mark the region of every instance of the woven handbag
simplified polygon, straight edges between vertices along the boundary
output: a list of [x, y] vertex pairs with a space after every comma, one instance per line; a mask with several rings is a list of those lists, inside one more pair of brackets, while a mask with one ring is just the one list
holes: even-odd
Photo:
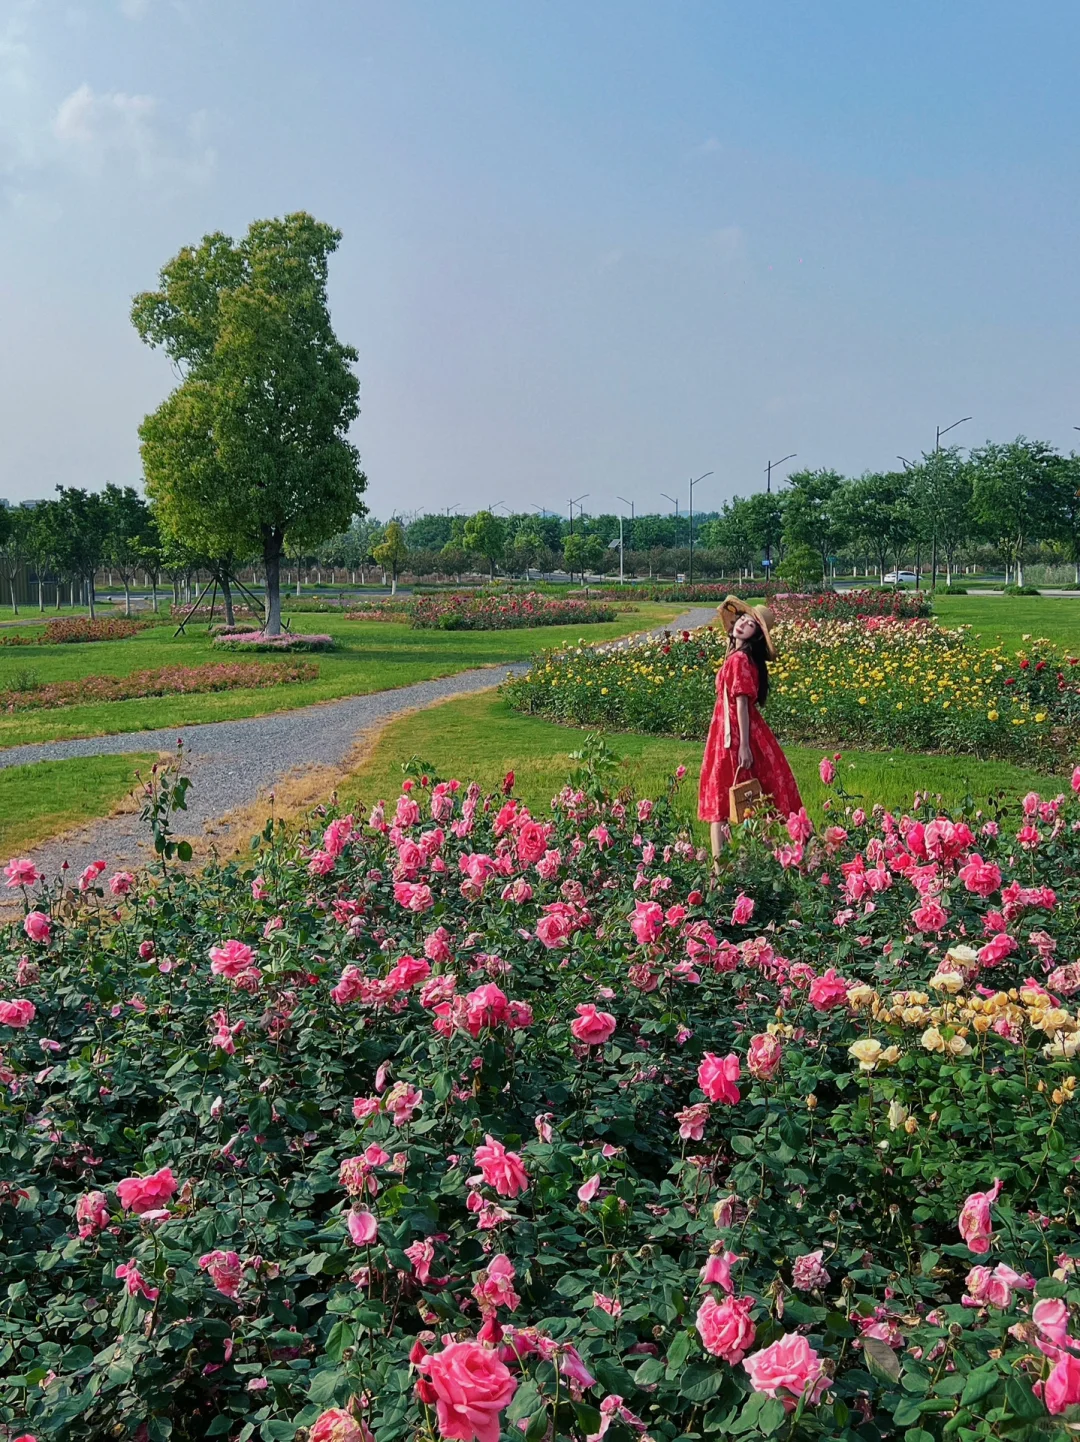
[[735, 782], [729, 789], [729, 817], [731, 824], [738, 824], [759, 810], [765, 798], [765, 794], [759, 781], [751, 776], [747, 781], [739, 782], [737, 770]]

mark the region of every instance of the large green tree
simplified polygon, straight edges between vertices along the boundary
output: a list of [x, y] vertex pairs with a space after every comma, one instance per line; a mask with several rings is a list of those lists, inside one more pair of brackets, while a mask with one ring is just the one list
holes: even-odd
[[842, 534], [836, 515], [838, 493], [843, 485], [843, 477], [836, 471], [825, 469], [813, 470], [805, 469], [789, 476], [784, 513], [784, 534], [786, 544], [811, 546], [821, 558], [823, 575], [827, 577], [829, 559]]
[[1012, 566], [1016, 583], [1023, 585], [1024, 552], [1030, 540], [1060, 534], [1062, 519], [1057, 506], [1061, 471], [1060, 458], [1048, 444], [1021, 436], [1008, 443], [989, 443], [971, 453], [973, 472], [972, 504], [975, 517], [990, 539], [996, 543], [1007, 564]]
[[357, 351], [339, 341], [330, 322], [327, 294], [328, 261], [342, 239], [339, 232], [303, 213], [253, 223], [239, 243], [219, 233], [181, 251], [161, 272], [159, 289], [136, 296], [131, 317], [142, 339], [167, 353], [182, 375], [180, 385], [140, 427], [146, 483], [166, 533], [183, 538], [204, 554], [261, 554], [266, 578], [268, 635], [280, 633], [280, 562], [286, 546], [308, 549], [344, 528], [363, 507], [359, 497], [367, 484], [347, 431], [359, 412], [359, 383], [353, 371]]

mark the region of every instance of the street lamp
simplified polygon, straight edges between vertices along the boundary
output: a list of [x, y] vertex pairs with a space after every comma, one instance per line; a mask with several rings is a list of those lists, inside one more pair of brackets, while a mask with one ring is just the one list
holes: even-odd
[[711, 470], [696, 479], [689, 480], [689, 559], [688, 572], [689, 584], [693, 584], [693, 489], [702, 480], [714, 474]]
[[[931, 590], [936, 592], [936, 583], [938, 544], [936, 513], [932, 537]], [[940, 437], [957, 426], [971, 420], [970, 416], [961, 419], [944, 428], [936, 427], [935, 456], [940, 450]]]
[[[774, 467], [779, 467], [791, 459], [796, 458], [797, 453], [791, 453], [778, 461], [774, 462], [770, 460], [767, 464], [766, 470], [767, 478], [767, 495], [771, 495], [771, 472]], [[766, 566], [771, 579], [771, 541], [766, 541]]]
[[[620, 584], [624, 584], [624, 557], [623, 518], [621, 512], [619, 516], [619, 544], [620, 570], [619, 574]], [[634, 503], [618, 495], [617, 499], [630, 506], [632, 524], [634, 519]]]
[[578, 504], [579, 512], [579, 519], [582, 514], [581, 501], [588, 497], [589, 493], [585, 493], [577, 498], [569, 499], [569, 516], [570, 534], [573, 535], [573, 507]]

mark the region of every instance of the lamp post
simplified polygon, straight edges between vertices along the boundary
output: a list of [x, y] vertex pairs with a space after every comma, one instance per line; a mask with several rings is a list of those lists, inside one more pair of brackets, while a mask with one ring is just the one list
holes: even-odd
[[[937, 524], [935, 518], [932, 536], [931, 590], [936, 591], [936, 582], [938, 543]], [[942, 436], [959, 425], [971, 420], [970, 416], [961, 419], [944, 428], [936, 427], [935, 448], [935, 456], [940, 450], [940, 440]]]
[[693, 528], [693, 495], [694, 487], [702, 480], [714, 474], [711, 470], [695, 479], [690, 479], [689, 484], [689, 555], [688, 576], [689, 584], [693, 584], [693, 545], [694, 541]]
[[[769, 461], [766, 468], [767, 480], [767, 495], [771, 495], [771, 472], [774, 467], [779, 467], [791, 459], [796, 458], [797, 453], [792, 453], [775, 462]], [[769, 577], [771, 578], [771, 541], [766, 541], [766, 565]]]
[[[623, 518], [620, 513], [619, 520], [619, 540], [620, 562], [620, 584], [624, 584], [624, 556], [623, 533]], [[631, 517], [632, 525], [635, 517], [634, 503], [618, 495], [618, 499], [629, 506], [631, 510]]]
[[584, 493], [581, 497], [570, 499], [568, 503], [569, 507], [569, 518], [570, 534], [573, 535], [573, 507], [578, 504], [579, 512], [579, 519], [582, 514], [581, 501], [588, 497], [589, 493]]
[[667, 493], [661, 493], [664, 498], [672, 502], [675, 508], [675, 544], [677, 548], [678, 532], [679, 504], [678, 498], [672, 496]]

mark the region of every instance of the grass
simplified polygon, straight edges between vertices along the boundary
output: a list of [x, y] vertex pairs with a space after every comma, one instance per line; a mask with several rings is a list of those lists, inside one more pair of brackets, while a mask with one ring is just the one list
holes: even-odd
[[[273, 688], [99, 703], [0, 715], [0, 747], [57, 739], [192, 725], [201, 722], [250, 717], [305, 706], [315, 702], [385, 690], [478, 667], [527, 659], [535, 650], [579, 639], [600, 640], [626, 635], [668, 622], [680, 612], [679, 606], [641, 603], [634, 612], [621, 615], [613, 622], [588, 626], [481, 632], [415, 631], [401, 623], [351, 622], [336, 614], [297, 615], [295, 630], [329, 632], [340, 642], [337, 651], [318, 655], [319, 678], [314, 682]], [[70, 645], [33, 645], [0, 650], [0, 690], [30, 675], [41, 683], [105, 674], [121, 675], [162, 666], [191, 666], [232, 661], [235, 655], [213, 649], [204, 625], [173, 639], [174, 626], [167, 623], [120, 641]], [[281, 657], [254, 655], [244, 659], [272, 661]]]
[[1048, 638], [1074, 654], [1080, 654], [1080, 598], [1016, 597], [1004, 596], [938, 596], [934, 603], [934, 615], [947, 627], [969, 625], [988, 645], [999, 639], [1008, 646], [1020, 647], [1025, 635]]
[[[515, 772], [515, 793], [537, 813], [542, 813], [574, 764], [568, 755], [581, 744], [585, 733], [515, 712], [494, 692], [451, 701], [390, 723], [359, 767], [337, 789], [350, 806], [356, 797], [366, 807], [378, 799], [396, 796], [403, 778], [401, 764], [415, 758], [444, 778], [475, 779], [486, 789], [496, 789], [509, 769]], [[1003, 792], [1009, 799], [1033, 789], [1049, 794], [1068, 785], [1005, 763], [959, 758], [851, 751], [844, 753], [838, 767], [845, 789], [868, 806], [878, 801], [899, 813], [910, 806], [916, 789], [939, 795], [946, 807], [961, 804], [968, 794], [980, 803]], [[612, 750], [621, 758], [615, 784], [630, 787], [639, 795], [659, 795], [679, 763], [688, 767], [679, 798], [682, 811], [696, 821], [696, 799], [703, 744], [620, 733], [608, 739]], [[817, 769], [823, 753], [820, 749], [792, 748], [787, 752], [809, 813], [821, 821], [825, 798], [836, 793], [821, 784]]]
[[48, 761], [0, 770], [0, 856], [5, 858], [25, 853], [48, 838], [110, 813], [133, 787], [135, 770], [148, 767], [156, 758], [153, 753]]

